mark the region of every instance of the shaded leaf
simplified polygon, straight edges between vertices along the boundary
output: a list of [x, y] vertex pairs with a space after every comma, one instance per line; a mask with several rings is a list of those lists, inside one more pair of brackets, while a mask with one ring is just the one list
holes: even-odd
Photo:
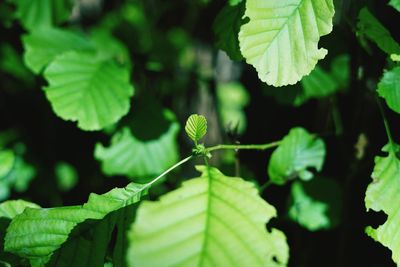
[[17, 8], [15, 16], [19, 19], [21, 23], [25, 28], [29, 30], [33, 30], [39, 28], [54, 26], [67, 20], [70, 15], [72, 9], [73, 1], [69, 0], [28, 0], [30, 1], [22, 0], [11, 0], [16, 4]]
[[55, 172], [57, 180], [58, 185], [62, 192], [63, 191], [68, 191], [74, 187], [78, 181], [78, 175], [76, 169], [71, 165], [65, 162], [58, 162], [55, 167]]
[[182, 187], [161, 197], [160, 201], [152, 202], [142, 202], [137, 213], [137, 218], [129, 234], [131, 244], [127, 257], [129, 266], [138, 266], [142, 267], [155, 266], [285, 266], [288, 259], [288, 249], [285, 236], [281, 231], [274, 229], [267, 231], [265, 225], [272, 217], [276, 216], [276, 209], [258, 196], [258, 192], [252, 183], [246, 182], [240, 178], [224, 176], [218, 169], [204, 166], [200, 166], [196, 168], [202, 173], [200, 177], [184, 182]]
[[357, 33], [367, 37], [371, 41], [377, 44], [380, 49], [390, 55], [395, 53], [400, 54], [400, 46], [393, 38], [388, 30], [372, 15], [368, 9], [364, 7], [361, 10], [358, 16]]
[[332, 20], [334, 13], [334, 8], [332, 0], [291, 0], [287, 1], [273, 0], [268, 1], [260, 0], [247, 0], [246, 6], [245, 16], [251, 20], [248, 23], [242, 26], [239, 35], [240, 47], [242, 54], [246, 59], [246, 62], [254, 66], [258, 73], [260, 79], [270, 85], [279, 86], [294, 84], [300, 80], [304, 75], [308, 75], [312, 71], [319, 60], [325, 57], [327, 50], [322, 48], [318, 49], [318, 42], [321, 36], [328, 34], [332, 31]]
[[384, 98], [388, 106], [394, 111], [398, 113], [400, 113], [400, 67], [397, 67], [393, 69], [385, 72], [382, 78], [378, 84], [378, 90], [377, 90], [379, 95]]
[[308, 182], [295, 181], [291, 186], [290, 206], [288, 212], [289, 218], [311, 231], [315, 231], [323, 229], [329, 229], [337, 225], [340, 217], [341, 201], [340, 189], [338, 185], [334, 180], [323, 178], [316, 178]]
[[90, 42], [82, 36], [77, 33], [72, 31], [53, 28], [42, 28], [36, 29], [31, 33], [23, 36], [22, 39], [25, 51], [24, 54], [24, 60], [26, 65], [36, 74], [40, 73], [56, 56], [61, 54], [64, 52], [74, 50], [90, 51], [94, 48], [90, 44]]
[[71, 51], [58, 56], [47, 68], [44, 75], [49, 83], [48, 87], [44, 88], [46, 95], [52, 106], [54, 111], [57, 115], [65, 120], [77, 121], [80, 128], [84, 130], [99, 130], [116, 122], [129, 111], [130, 103], [130, 98], [133, 94], [134, 90], [130, 82], [129, 71], [125, 68], [121, 67], [111, 60], [93, 60], [93, 55]]
[[244, 14], [245, 6], [244, 2], [240, 3], [227, 5], [219, 12], [213, 24], [213, 29], [216, 39], [216, 47], [226, 52], [229, 57], [233, 60], [237, 60], [238, 61], [244, 59], [240, 51], [238, 35], [243, 22], [242, 18]]
[[15, 156], [12, 150], [0, 150], [0, 179], [1, 179], [11, 171], [13, 167], [15, 160]]
[[292, 179], [298, 176], [303, 180], [309, 180], [313, 177], [313, 173], [308, 170], [308, 168], [312, 167], [319, 171], [321, 171], [325, 156], [325, 145], [322, 139], [316, 137], [310, 134], [303, 128], [292, 128], [288, 135], [284, 137], [279, 146], [272, 154], [268, 166], [268, 173], [269, 177], [273, 183], [282, 185], [290, 179]]

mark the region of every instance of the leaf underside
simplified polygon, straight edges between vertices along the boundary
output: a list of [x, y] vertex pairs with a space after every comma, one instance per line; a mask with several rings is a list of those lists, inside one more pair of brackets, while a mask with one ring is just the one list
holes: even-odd
[[258, 73], [260, 79], [270, 85], [277, 86], [281, 86], [297, 83], [304, 75], [308, 75], [314, 68], [318, 61], [326, 56], [327, 50], [322, 48], [318, 49], [318, 42], [321, 36], [326, 35], [332, 31], [332, 20], [334, 13], [333, 0], [290, 0], [286, 1], [276, 0], [247, 0], [246, 6], [245, 16], [251, 19], [247, 24], [243, 25], [239, 34], [240, 49], [247, 62], [255, 67]]
[[258, 192], [254, 185], [239, 178], [227, 177], [215, 168], [200, 166], [196, 168], [202, 173], [201, 177], [184, 182], [182, 187], [161, 197], [160, 201], [152, 202], [147, 201], [142, 203], [137, 212], [137, 218], [129, 234], [131, 246], [128, 252], [128, 258], [129, 266], [151, 267], [164, 266], [241, 266], [285, 266], [288, 259], [288, 249], [285, 236], [281, 231], [274, 229], [267, 231], [264, 224], [276, 215], [276, 209], [270, 205], [258, 196]]

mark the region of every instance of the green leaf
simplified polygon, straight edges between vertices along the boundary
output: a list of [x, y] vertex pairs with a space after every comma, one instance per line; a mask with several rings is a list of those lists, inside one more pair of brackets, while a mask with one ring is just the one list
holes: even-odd
[[65, 162], [58, 162], [55, 167], [55, 172], [57, 180], [58, 185], [62, 192], [63, 191], [68, 191], [72, 189], [76, 184], [78, 181], [78, 175], [75, 168], [71, 165]]
[[[100, 260], [102, 265], [105, 259], [97, 256], [105, 254], [110, 235], [115, 225], [115, 218], [109, 214], [113, 212], [138, 202], [147, 191], [148, 185], [141, 185], [132, 183], [123, 189], [117, 188], [112, 190], [102, 195], [91, 194], [87, 203], [81, 206], [75, 206], [45, 209], [27, 209], [22, 213], [14, 218], [7, 229], [7, 233], [5, 237], [5, 250], [30, 260], [32, 266], [42, 266], [47, 263], [55, 251], [58, 250], [55, 256], [60, 262], [58, 266], [98, 266]], [[84, 259], [92, 259], [96, 261], [87, 263], [81, 260]], [[80, 261], [80, 265], [67, 265], [68, 262], [76, 263]], [[82, 250], [74, 251], [78, 247]], [[85, 221], [86, 223], [76, 227]]]
[[397, 67], [393, 69], [385, 72], [382, 78], [378, 84], [378, 90], [377, 90], [379, 95], [384, 98], [388, 106], [394, 111], [398, 113], [400, 113], [400, 67]]
[[400, 54], [400, 46], [393, 38], [388, 30], [372, 15], [368, 9], [364, 7], [361, 10], [358, 17], [357, 32], [358, 35], [366, 36], [369, 40], [377, 44], [380, 49], [388, 54]]
[[295, 181], [291, 186], [290, 206], [288, 213], [290, 219], [297, 222], [302, 226], [306, 228], [310, 231], [315, 231], [323, 229], [329, 229], [337, 225], [340, 216], [341, 202], [341, 197], [339, 185], [334, 180], [323, 178], [317, 178], [307, 182]]
[[0, 204], [0, 217], [4, 217], [9, 219], [13, 219], [16, 216], [21, 213], [27, 208], [36, 208], [36, 209], [40, 208], [40, 206], [34, 203], [22, 200], [10, 200], [4, 202]]
[[17, 215], [23, 212], [27, 208], [41, 208], [38, 205], [33, 203], [22, 200], [10, 200], [0, 204], [0, 263], [1, 266], [26, 266], [27, 264], [20, 258], [16, 256], [9, 253], [4, 252], [4, 237], [6, 233], [6, 230], [11, 220]]
[[318, 42], [321, 36], [328, 34], [332, 31], [332, 20], [334, 13], [334, 8], [332, 0], [290, 0], [286, 1], [274, 0], [267, 1], [263, 0], [246, 0], [246, 7], [245, 16], [250, 19], [249, 23], [242, 26], [239, 35], [240, 49], [247, 62], [255, 67], [258, 73], [260, 79], [270, 85], [279, 86], [294, 84], [300, 80], [304, 75], [308, 75], [314, 68], [318, 61], [326, 56], [327, 50], [322, 48], [318, 49]]
[[93, 48], [88, 40], [77, 33], [72, 31], [53, 28], [41, 28], [35, 30], [29, 34], [22, 37], [23, 44], [25, 49], [24, 56], [25, 64], [36, 74], [40, 73], [46, 65], [47, 66], [57, 56], [67, 51], [76, 50], [91, 51]]
[[242, 3], [242, 0], [228, 0], [229, 4], [229, 5], [234, 6], [238, 5], [238, 4]]
[[391, 54], [390, 57], [392, 61], [396, 62], [400, 62], [400, 55], [396, 54]]
[[[139, 178], [146, 178], [160, 173], [178, 161], [177, 135], [179, 131], [179, 125], [174, 118], [168, 122], [168, 128], [158, 136], [145, 140], [138, 134], [133, 134], [129, 128], [125, 127], [114, 135], [108, 148], [98, 143], [95, 149], [95, 158], [102, 162], [102, 170], [105, 174], [110, 176], [115, 175], [124, 175], [135, 180]], [[155, 124], [160, 121], [155, 120], [148, 120]], [[141, 127], [141, 124], [132, 126]]]
[[396, 9], [399, 13], [400, 11], [400, 0], [390, 0], [389, 5]]
[[400, 263], [400, 234], [398, 225], [400, 224], [400, 207], [399, 203], [400, 179], [400, 161], [397, 156], [400, 150], [398, 145], [388, 145], [383, 148], [383, 151], [388, 152], [387, 156], [381, 157], [379, 156], [375, 158], [375, 166], [372, 175], [373, 181], [368, 185], [365, 198], [365, 204], [367, 211], [371, 209], [377, 212], [383, 211], [388, 216], [386, 222], [375, 229], [370, 226], [366, 227], [366, 233], [376, 241], [381, 243], [392, 251], [392, 259], [398, 266]]
[[33, 82], [34, 76], [24, 64], [21, 55], [15, 49], [11, 44], [6, 43], [0, 46], [0, 69], [23, 82], [27, 84], [31, 84]]
[[33, 30], [39, 28], [54, 26], [61, 23], [65, 21], [69, 18], [72, 8], [73, 1], [69, 0], [28, 0], [30, 1], [22, 0], [11, 0], [16, 4], [17, 8], [15, 16], [19, 19], [21, 23], [25, 28], [29, 30]]
[[156, 202], [144, 201], [138, 209], [136, 220], [131, 229], [129, 237], [131, 243], [127, 256], [129, 266], [138, 266], [142, 267], [153, 266], [251, 266], [285, 266], [288, 260], [288, 248], [284, 234], [275, 228], [268, 232], [265, 225], [272, 217], [276, 216], [276, 209], [258, 196], [258, 191], [253, 184], [240, 178], [226, 176], [213, 167], [200, 166], [196, 168], [202, 173], [201, 177], [184, 182], [182, 187], [163, 196]]
[[245, 131], [247, 124], [247, 120], [246, 115], [243, 109], [248, 105], [250, 98], [249, 94], [241, 83], [235, 82], [228, 83], [219, 83], [216, 90], [218, 103], [218, 108], [222, 123], [228, 130], [237, 130], [237, 133], [241, 134]]
[[332, 77], [328, 73], [318, 66], [315, 67], [315, 68], [309, 75], [304, 77], [301, 81], [303, 88], [304, 93], [303, 97], [306, 99], [313, 98], [318, 98], [325, 97], [332, 94], [337, 91], [338, 85]]
[[269, 177], [273, 183], [281, 185], [298, 176], [303, 180], [309, 180], [313, 177], [313, 173], [308, 170], [308, 168], [313, 167], [319, 172], [322, 168], [325, 156], [325, 145], [322, 139], [316, 137], [310, 134], [304, 128], [292, 128], [288, 135], [284, 137], [280, 145], [272, 154], [268, 166], [268, 171]]
[[202, 115], [193, 114], [188, 118], [185, 126], [185, 130], [187, 134], [196, 144], [198, 140], [199, 140], [206, 134], [207, 130], [207, 122], [206, 118]]
[[129, 82], [130, 78], [129, 71], [125, 68], [121, 67], [111, 60], [93, 60], [92, 54], [80, 53], [71, 51], [58, 56], [47, 68], [44, 75], [49, 83], [48, 87], [44, 88], [46, 95], [52, 106], [54, 111], [57, 115], [65, 120], [78, 121], [78, 127], [84, 130], [99, 130], [116, 122], [129, 111], [130, 103], [130, 98], [133, 94], [134, 90], [132, 86]]
[[240, 51], [239, 43], [238, 34], [243, 23], [242, 18], [244, 14], [245, 6], [244, 2], [234, 6], [232, 5], [226, 5], [218, 14], [213, 24], [213, 31], [215, 35], [216, 41], [216, 47], [226, 52], [229, 57], [233, 60], [239, 61], [243, 59], [243, 57]]
[[2, 150], [4, 151], [0, 151], [0, 179], [7, 175], [12, 169], [14, 165], [15, 160], [15, 156], [12, 150]]

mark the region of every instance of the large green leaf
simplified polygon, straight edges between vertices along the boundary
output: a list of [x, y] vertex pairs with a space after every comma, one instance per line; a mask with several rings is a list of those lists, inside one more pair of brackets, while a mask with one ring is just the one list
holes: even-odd
[[133, 94], [134, 90], [132, 86], [129, 82], [130, 78], [130, 74], [128, 70], [120, 66], [112, 60], [94, 60], [92, 54], [80, 53], [71, 51], [58, 56], [46, 69], [44, 75], [49, 83], [48, 87], [44, 88], [46, 95], [52, 106], [56, 114], [65, 120], [77, 121], [80, 128], [84, 130], [99, 130], [118, 121], [123, 116], [128, 112], [130, 105], [130, 98]]
[[357, 27], [358, 29], [357, 34], [365, 36], [371, 41], [377, 44], [379, 48], [388, 54], [400, 54], [400, 46], [393, 38], [388, 30], [372, 15], [368, 9], [364, 7], [360, 12], [358, 18], [358, 22]]
[[27, 208], [40, 208], [40, 206], [34, 203], [23, 200], [10, 200], [4, 202], [0, 204], [0, 217], [9, 218], [7, 219], [12, 219], [19, 214], [20, 214]]
[[71, 0], [10, 0], [15, 3], [17, 7], [16, 16], [20, 21], [21, 23], [26, 29], [31, 30], [43, 27], [55, 26], [56, 25], [67, 20], [70, 15], [72, 8], [73, 1]]
[[240, 51], [239, 43], [238, 34], [242, 25], [242, 18], [244, 13], [245, 7], [244, 3], [240, 3], [235, 6], [227, 5], [219, 12], [213, 24], [213, 30], [216, 37], [216, 46], [220, 49], [226, 52], [229, 57], [233, 60], [242, 60], [243, 57]]
[[400, 201], [399, 197], [400, 185], [400, 161], [397, 155], [400, 152], [399, 145], [388, 145], [382, 150], [389, 153], [384, 157], [379, 156], [375, 158], [375, 166], [372, 175], [372, 181], [367, 188], [365, 199], [365, 203], [367, 210], [371, 209], [377, 212], [383, 211], [388, 216], [386, 222], [375, 229], [370, 226], [366, 228], [366, 233], [375, 240], [387, 247], [392, 251], [392, 258], [397, 265], [400, 265], [400, 228], [398, 227], [400, 224]]
[[[102, 195], [91, 194], [87, 203], [81, 206], [75, 206], [45, 209], [27, 209], [22, 213], [14, 218], [7, 229], [7, 233], [5, 237], [5, 250], [22, 257], [29, 259], [33, 266], [42, 266], [48, 262], [55, 251], [58, 250], [51, 262], [51, 266], [100, 266], [99, 263], [103, 264], [104, 260], [101, 256], [105, 254], [110, 235], [116, 223], [116, 218], [110, 214], [137, 202], [147, 192], [148, 184], [142, 185], [132, 183], [122, 189], [116, 188]], [[94, 260], [91, 262], [87, 262], [88, 259]], [[81, 248], [77, 252], [76, 248]]]
[[72, 31], [53, 28], [39, 28], [29, 34], [22, 37], [23, 44], [25, 49], [24, 56], [25, 64], [36, 74], [42, 71], [44, 67], [48, 65], [56, 56], [61, 54], [64, 52], [72, 50], [78, 50], [89, 51], [93, 48], [87, 39], [77, 33]]
[[400, 67], [397, 67], [393, 69], [384, 73], [383, 77], [379, 83], [378, 86], [378, 91], [379, 95], [385, 99], [388, 106], [394, 111], [398, 113], [400, 113]]
[[199, 177], [185, 182], [182, 187], [161, 197], [160, 201], [154, 202], [143, 201], [137, 212], [137, 218], [129, 234], [131, 245], [127, 255], [130, 266], [151, 267], [166, 266], [253, 266], [285, 266], [288, 259], [288, 249], [285, 236], [281, 231], [274, 229], [267, 231], [265, 225], [272, 217], [276, 216], [276, 209], [258, 196], [258, 191], [253, 184], [236, 177], [227, 177], [215, 168], [200, 166], [196, 168], [203, 174]]
[[298, 176], [303, 180], [308, 180], [313, 177], [313, 173], [308, 170], [308, 168], [312, 167], [319, 171], [321, 171], [325, 156], [325, 146], [323, 140], [310, 134], [304, 128], [292, 128], [288, 135], [284, 137], [281, 143], [271, 156], [268, 166], [268, 171], [269, 177], [273, 183], [280, 184], [284, 184], [290, 179], [292, 179]]
[[290, 206], [288, 212], [289, 218], [311, 231], [314, 231], [324, 229], [328, 229], [336, 226], [340, 218], [341, 200], [340, 188], [336, 182], [330, 179], [319, 177], [307, 182], [297, 181], [293, 182], [291, 186]]
[[318, 42], [321, 36], [325, 35], [331, 32], [332, 28], [332, 20], [334, 13], [334, 8], [332, 0], [290, 0], [286, 1], [276, 0], [247, 0], [245, 15], [250, 19], [249, 23], [243, 25], [239, 34], [240, 47], [241, 51], [247, 62], [255, 67], [258, 73], [260, 79], [268, 84], [276, 86], [281, 86], [298, 82], [303, 76], [309, 74], [314, 68], [319, 59], [324, 58], [327, 53], [327, 49], [318, 49]]

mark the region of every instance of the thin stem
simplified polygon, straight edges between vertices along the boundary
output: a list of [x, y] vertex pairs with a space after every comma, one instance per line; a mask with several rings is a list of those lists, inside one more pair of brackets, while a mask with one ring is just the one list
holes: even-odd
[[272, 181], [270, 180], [269, 180], [266, 182], [261, 186], [260, 185], [259, 192], [261, 193], [267, 188], [271, 185], [272, 185]]
[[393, 140], [390, 130], [389, 124], [385, 115], [383, 107], [381, 103], [380, 99], [376, 98], [378, 104], [379, 110], [381, 114], [384, 124], [386, 132], [389, 142], [392, 148], [394, 143]]
[[151, 181], [145, 185], [145, 187], [149, 187], [153, 185], [153, 184], [159, 180], [164, 176], [179, 166], [190, 160], [193, 156], [192, 155], [185, 158], [169, 168], [158, 176]]
[[217, 150], [227, 149], [238, 150], [244, 149], [251, 150], [266, 150], [275, 147], [279, 145], [281, 141], [277, 141], [273, 142], [265, 144], [256, 144], [244, 145], [234, 144], [228, 145], [222, 144], [207, 148], [207, 151], [210, 152]]

